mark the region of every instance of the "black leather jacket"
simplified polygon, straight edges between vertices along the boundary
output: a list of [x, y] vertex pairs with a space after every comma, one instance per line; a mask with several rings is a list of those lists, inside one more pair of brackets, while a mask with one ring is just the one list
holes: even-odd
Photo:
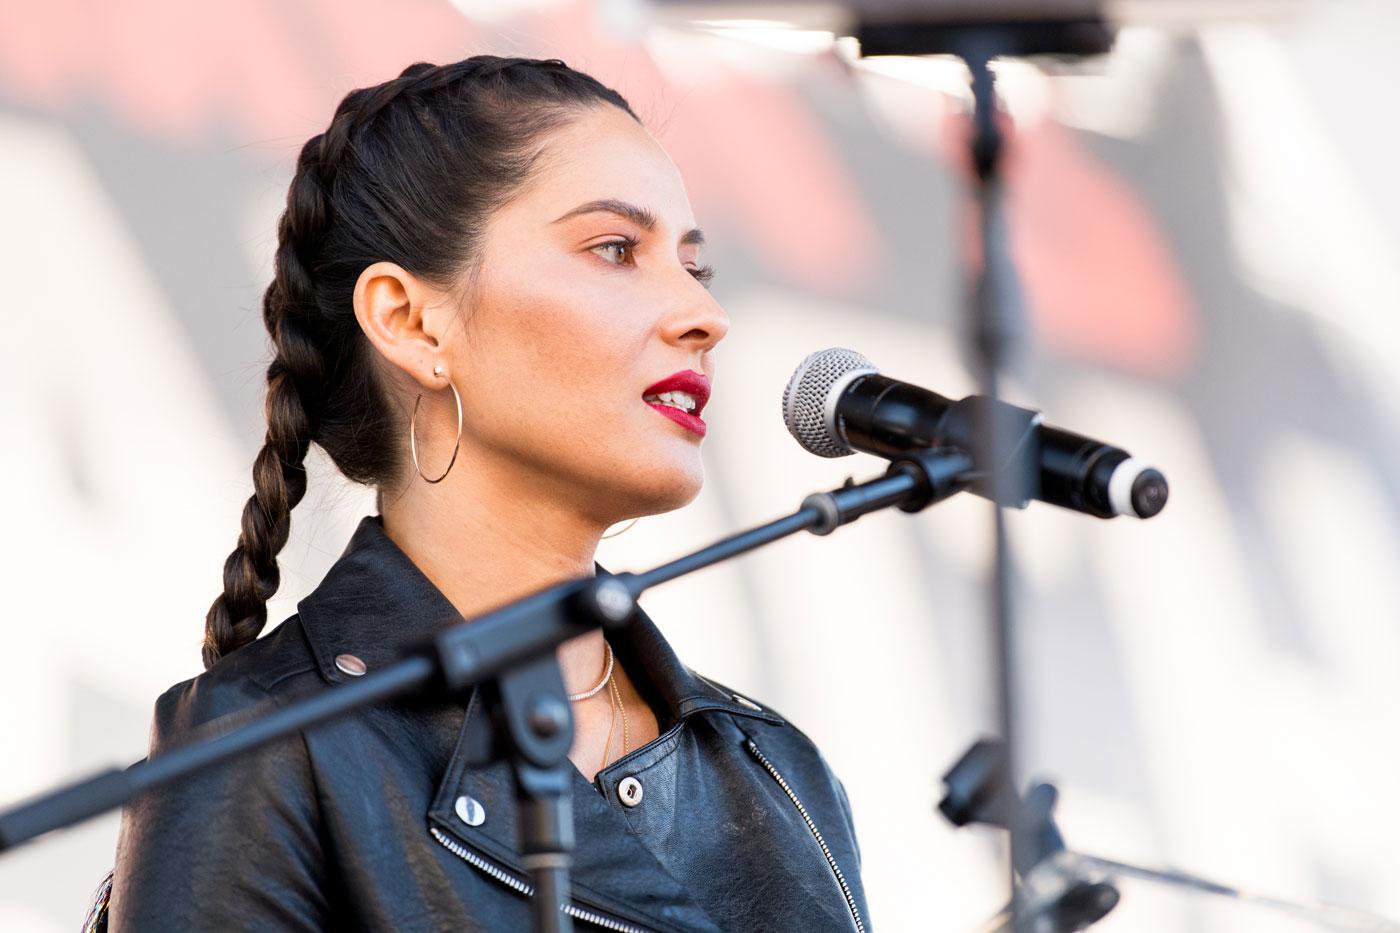
[[[517, 824], [510, 766], [492, 758], [494, 724], [474, 692], [466, 703], [421, 700], [383, 705], [311, 729], [137, 800], [123, 815], [110, 911], [112, 930], [226, 929], [529, 930], [529, 880], [517, 850]], [[845, 791], [810, 740], [778, 714], [695, 674], [682, 664], [643, 612], [636, 625], [609, 637], [615, 653], [659, 715], [661, 736], [610, 764], [590, 783], [575, 769], [572, 803], [576, 835], [570, 911], [579, 927], [618, 930], [868, 930], [856, 840]], [[319, 587], [271, 634], [230, 654], [205, 673], [170, 689], [156, 703], [152, 739], [154, 755], [210, 720], [238, 721], [254, 710], [348, 681], [336, 658], [353, 654], [372, 670], [393, 660], [393, 645], [461, 617], [383, 530], [380, 516], [367, 516]], [[624, 805], [618, 785], [630, 776], [641, 783], [640, 803]]]

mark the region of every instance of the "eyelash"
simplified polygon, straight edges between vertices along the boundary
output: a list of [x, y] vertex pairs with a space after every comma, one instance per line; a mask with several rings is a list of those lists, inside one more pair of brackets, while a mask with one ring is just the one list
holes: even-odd
[[[640, 241], [632, 237], [625, 237], [620, 239], [598, 244], [591, 249], [596, 250], [606, 247], [625, 247], [629, 250], [634, 250], [640, 245]], [[689, 270], [693, 277], [707, 288], [716, 273], [711, 265], [706, 265], [699, 268]]]

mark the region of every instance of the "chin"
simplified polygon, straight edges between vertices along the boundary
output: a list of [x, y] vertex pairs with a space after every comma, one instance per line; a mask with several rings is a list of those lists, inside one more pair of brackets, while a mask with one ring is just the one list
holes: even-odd
[[677, 510], [693, 502], [702, 490], [705, 478], [703, 468], [698, 461], [692, 466], [664, 471], [658, 471], [647, 476], [642, 488], [638, 488], [630, 498], [632, 506], [628, 516], [658, 514]]

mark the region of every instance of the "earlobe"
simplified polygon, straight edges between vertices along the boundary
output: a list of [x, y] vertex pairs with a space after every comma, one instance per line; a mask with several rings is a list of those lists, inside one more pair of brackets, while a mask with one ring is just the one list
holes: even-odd
[[359, 276], [352, 297], [354, 312], [362, 330], [379, 353], [416, 381], [428, 388], [437, 388], [424, 381], [428, 377], [423, 360], [437, 356], [440, 341], [429, 329], [428, 319], [424, 314], [425, 306], [432, 296], [424, 284], [396, 263], [378, 262], [366, 267]]

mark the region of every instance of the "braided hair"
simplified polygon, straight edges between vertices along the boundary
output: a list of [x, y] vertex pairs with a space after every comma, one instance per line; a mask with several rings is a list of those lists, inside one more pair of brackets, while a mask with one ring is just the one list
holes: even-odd
[[404, 417], [394, 409], [371, 347], [354, 314], [351, 297], [360, 272], [373, 262], [388, 261], [439, 287], [448, 288], [473, 272], [486, 219], [521, 190], [539, 158], [541, 138], [591, 106], [612, 105], [637, 118], [621, 95], [559, 61], [479, 55], [449, 65], [411, 64], [395, 79], [349, 92], [340, 102], [328, 127], [302, 146], [279, 225], [274, 278], [264, 293], [262, 311], [275, 354], [267, 370], [266, 438], [253, 466], [254, 491], [243, 509], [238, 543], [223, 565], [223, 590], [208, 610], [202, 655], [205, 667], [258, 637], [266, 623], [267, 605], [281, 581], [276, 557], [288, 540], [291, 511], [306, 493], [305, 456], [315, 441], [350, 481], [383, 487], [401, 481], [404, 468]]

